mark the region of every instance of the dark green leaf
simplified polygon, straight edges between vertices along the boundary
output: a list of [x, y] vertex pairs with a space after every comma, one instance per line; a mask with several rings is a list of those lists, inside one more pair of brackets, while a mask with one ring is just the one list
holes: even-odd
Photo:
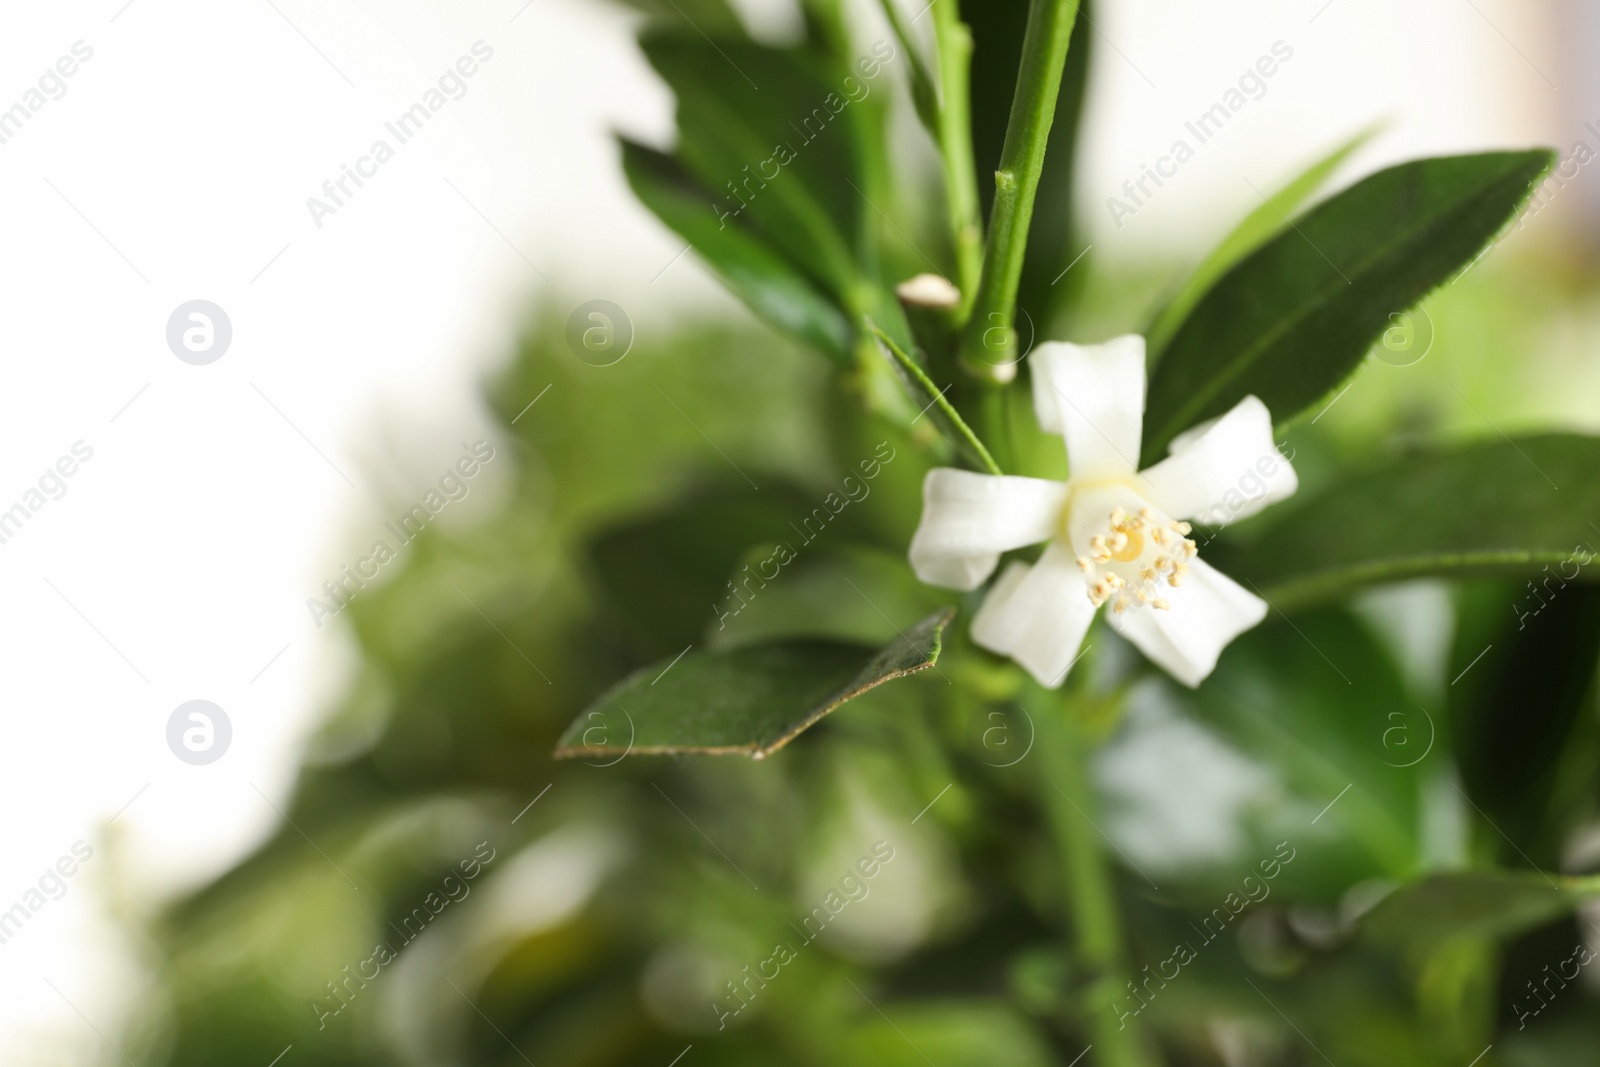
[[1193, 272], [1154, 320], [1146, 333], [1150, 361], [1156, 362], [1188, 315], [1217, 280], [1237, 262], [1287, 226], [1287, 221], [1322, 185], [1337, 168], [1377, 132], [1377, 126], [1363, 131], [1314, 163], [1277, 191], [1239, 223]]
[[1600, 898], [1600, 878], [1577, 878], [1533, 872], [1478, 871], [1436, 875], [1394, 891], [1364, 920], [1365, 935], [1381, 943], [1429, 946], [1454, 937], [1506, 938], [1534, 929], [1566, 914], [1584, 902]]
[[858, 273], [850, 242], [870, 208], [862, 199], [863, 178], [855, 149], [855, 129], [868, 98], [852, 103], [815, 53], [806, 49], [774, 49], [739, 40], [710, 41], [688, 31], [646, 34], [640, 41], [651, 63], [677, 95], [678, 158], [716, 198], [706, 209], [715, 217], [742, 219], [840, 301], [853, 299]]
[[1600, 545], [1600, 439], [1552, 434], [1514, 440], [1495, 439], [1441, 452], [1411, 456], [1338, 485], [1313, 498], [1278, 506], [1288, 510], [1281, 519], [1256, 531], [1245, 546], [1208, 546], [1208, 558], [1283, 609], [1346, 596], [1358, 585], [1432, 575], [1532, 574], [1547, 564], [1567, 580], [1600, 578], [1589, 565]]
[[[1325, 609], [1297, 618], [1293, 627], [1276, 620], [1245, 634], [1227, 650], [1214, 673], [1191, 698], [1204, 722], [1281, 778], [1281, 784], [1313, 811], [1337, 799], [1316, 828], [1323, 834], [1340, 833], [1340, 839], [1305, 848], [1286, 880], [1303, 888], [1375, 876], [1406, 877], [1419, 863], [1418, 778], [1427, 767], [1385, 747], [1384, 741], [1401, 736], [1385, 732], [1400, 723], [1416, 738], [1419, 756], [1432, 729], [1408, 699], [1398, 668], [1373, 634], [1347, 609]], [[1288, 824], [1281, 799], [1263, 810], [1256, 849], [1266, 854], [1272, 843], [1288, 837], [1301, 844], [1299, 823]]]
[[636, 196], [671, 228], [688, 241], [735, 295], [769, 323], [842, 362], [850, 362], [850, 327], [845, 315], [806, 278], [800, 269], [771, 248], [739, 219], [720, 220], [714, 207], [721, 199], [707, 191], [673, 159], [647, 147], [623, 140], [623, 167]]
[[1174, 337], [1150, 381], [1142, 451], [1147, 462], [1160, 458], [1175, 435], [1207, 419], [1222, 415], [1247, 394], [1261, 398], [1277, 421], [1285, 422], [1333, 390], [1356, 369], [1372, 343], [1392, 320], [1465, 267], [1510, 220], [1553, 160], [1553, 152], [1537, 150], [1420, 160], [1380, 171], [1321, 205], [1238, 264], [1202, 300]]
[[733, 578], [739, 590], [726, 598], [707, 634], [707, 646], [717, 650], [779, 639], [818, 638], [875, 645], [891, 642], [899, 633], [895, 620], [924, 617], [949, 599], [947, 595], [916, 580], [904, 556], [860, 545], [813, 551], [796, 537], [781, 545], [760, 546], [747, 552]]
[[717, 608], [730, 594], [730, 576], [749, 545], [789, 537], [794, 519], [808, 515], [814, 503], [795, 487], [763, 478], [763, 489], [758, 493], [741, 482], [688, 494], [668, 509], [614, 527], [596, 536], [589, 547], [589, 559], [606, 607], [643, 657], [669, 656], [698, 640], [716, 617]]
[[1539, 581], [1475, 584], [1463, 590], [1448, 677], [1467, 680], [1447, 688], [1454, 746], [1465, 791], [1494, 829], [1489, 831], [1502, 866], [1519, 867], [1529, 864], [1557, 868], [1573, 829], [1570, 819], [1585, 811], [1596, 773], [1595, 726], [1589, 699], [1600, 652], [1600, 587], [1570, 583], [1552, 572], [1542, 572]]
[[[761, 759], [775, 752], [838, 706], [885, 682], [935, 666], [944, 630], [955, 614], [947, 608], [919, 622], [878, 652], [856, 645], [820, 641], [761, 644], [727, 651], [691, 651], [676, 662], [667, 659], [634, 673], [603, 695], [568, 728], [554, 753], [558, 758], [677, 754], [742, 754]], [[604, 721], [603, 734], [594, 733], [596, 721]]]

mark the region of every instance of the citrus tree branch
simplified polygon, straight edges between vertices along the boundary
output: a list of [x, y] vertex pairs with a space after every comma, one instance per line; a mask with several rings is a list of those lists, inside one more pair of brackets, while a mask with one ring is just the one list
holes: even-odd
[[1079, 0], [1031, 0], [1018, 77], [1000, 163], [995, 178], [995, 194], [978, 290], [961, 340], [960, 361], [963, 367], [981, 380], [1001, 385], [1015, 377], [1016, 341], [1013, 317], [1035, 198]]

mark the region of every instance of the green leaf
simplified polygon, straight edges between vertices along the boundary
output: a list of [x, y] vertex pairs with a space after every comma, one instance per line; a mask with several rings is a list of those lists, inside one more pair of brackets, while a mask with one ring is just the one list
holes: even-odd
[[690, 32], [649, 32], [640, 39], [647, 57], [677, 96], [678, 158], [715, 197], [706, 210], [746, 221], [772, 245], [843, 303], [854, 299], [859, 271], [847, 236], [857, 233], [866, 210], [855, 129], [866, 101], [851, 102], [827, 72], [828, 66], [812, 49], [774, 49], [739, 40], [711, 41]]
[[896, 0], [880, 0], [880, 7], [891, 26], [909, 65], [908, 86], [913, 105], [919, 119], [928, 133], [937, 139], [939, 135], [938, 117], [939, 101], [934, 78], [912, 29]]
[[[591, 757], [602, 760], [626, 755], [743, 754], [759, 760], [774, 753], [840, 705], [885, 682], [935, 666], [944, 632], [955, 613], [948, 607], [914, 625], [888, 646], [877, 651], [850, 644], [818, 641], [759, 644], [727, 651], [691, 651], [676, 661], [664, 660], [634, 673], [600, 697], [565, 731], [554, 753], [557, 758]], [[603, 734], [594, 734], [595, 722], [604, 722]]]
[[1373, 910], [1363, 923], [1365, 935], [1377, 942], [1394, 945], [1410, 944], [1428, 946], [1457, 937], [1507, 938], [1536, 928], [1565, 915], [1583, 903], [1600, 898], [1600, 877], [1580, 878], [1534, 872], [1476, 871], [1436, 875], [1394, 891]]
[[952, 442], [963, 448], [991, 474], [1000, 475], [1002, 471], [986, 447], [956, 409], [913, 358], [885, 332], [869, 322], [868, 328], [882, 348], [899, 370], [902, 381], [914, 395], [920, 394], [931, 397], [930, 406], [938, 410], [942, 430]]
[[721, 222], [713, 206], [720, 199], [700, 185], [677, 161], [652, 149], [623, 139], [623, 168], [636, 195], [652, 212], [693, 246], [729, 289], [764, 320], [845, 364], [851, 362], [850, 325], [843, 312], [792, 264], [738, 219]]
[[[1039, 1024], [998, 1000], [910, 997], [888, 1001], [886, 1012], [863, 1012], [861, 1025], [844, 1033], [842, 1045], [854, 1054], [849, 1062], [884, 1067], [925, 1067], [929, 1063], [944, 1067], [992, 1067], [995, 1063], [1013, 1067], [1045, 1067], [1060, 1062], [1053, 1053]], [[871, 1003], [882, 1003], [881, 994]]]
[[1174, 436], [1200, 422], [1223, 414], [1247, 394], [1259, 397], [1281, 424], [1320, 399], [1351, 374], [1394, 315], [1408, 309], [1467, 265], [1513, 216], [1555, 157], [1548, 150], [1418, 160], [1381, 171], [1322, 204], [1239, 263], [1201, 301], [1176, 334], [1150, 380], [1142, 450], [1146, 463], [1162, 457]]
[[1596, 775], [1595, 724], [1590, 697], [1600, 650], [1600, 586], [1570, 584], [1551, 569], [1534, 582], [1477, 583], [1462, 590], [1448, 677], [1471, 681], [1447, 687], [1453, 745], [1465, 792], [1493, 827], [1492, 837], [1501, 865], [1560, 867], [1564, 848], [1587, 808]]
[[[1341, 836], [1304, 849], [1286, 881], [1306, 888], [1364, 877], [1407, 877], [1419, 864], [1418, 778], [1429, 768], [1402, 766], [1402, 758], [1386, 753], [1382, 743], [1396, 711], [1414, 726], [1422, 749], [1423, 718], [1409, 701], [1398, 668], [1373, 633], [1348, 610], [1335, 608], [1308, 613], [1289, 626], [1276, 619], [1241, 636], [1226, 652], [1212, 676], [1190, 697], [1203, 722], [1259, 761], [1312, 812], [1337, 798], [1316, 830]], [[1269, 854], [1272, 842], [1300, 834], [1280, 798], [1259, 812], [1256, 850]]]
[[1362, 131], [1316, 162], [1278, 190], [1239, 223], [1192, 273], [1153, 321], [1146, 332], [1149, 360], [1154, 364], [1190, 313], [1216, 281], [1239, 261], [1285, 227], [1289, 217], [1300, 208], [1353, 153], [1368, 142], [1380, 129], [1375, 126]]
[[916, 580], [903, 553], [895, 554], [853, 543], [836, 549], [810, 549], [793, 541], [780, 545], [759, 546], [747, 552], [734, 576], [740, 592], [727, 596], [705, 639], [709, 648], [724, 649], [780, 639], [826, 639], [874, 645], [889, 643], [899, 634], [895, 619], [920, 618], [934, 611], [949, 599], [946, 594]]
[[[643, 659], [674, 655], [702, 635], [716, 617], [717, 605], [727, 598], [736, 563], [751, 544], [789, 538], [795, 518], [807, 516], [815, 502], [793, 485], [763, 478], [759, 494], [741, 482], [709, 487], [687, 494], [659, 512], [634, 518], [597, 534], [588, 547], [588, 557], [605, 607]], [[848, 530], [855, 516], [846, 514], [838, 522]]]
[[1333, 487], [1315, 497], [1276, 510], [1290, 509], [1276, 523], [1256, 529], [1247, 544], [1207, 546], [1207, 558], [1284, 610], [1347, 596], [1358, 585], [1434, 575], [1447, 577], [1533, 573], [1547, 564], [1568, 579], [1593, 580], [1600, 576], [1584, 562], [1594, 558], [1600, 538], [1600, 439], [1564, 433], [1516, 439], [1490, 440], [1440, 452], [1410, 456]]

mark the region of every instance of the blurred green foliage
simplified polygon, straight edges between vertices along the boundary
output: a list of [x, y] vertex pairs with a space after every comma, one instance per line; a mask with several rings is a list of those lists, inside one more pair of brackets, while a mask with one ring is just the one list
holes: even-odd
[[[1595, 681], [1600, 615], [1592, 588], [1533, 575], [1424, 582], [1287, 607], [1233, 645], [1200, 690], [1179, 690], [1099, 627], [1061, 705], [1042, 707], [1012, 671], [966, 641], [967, 597], [934, 668], [864, 693], [769, 759], [613, 757], [631, 734], [627, 718], [579, 719], [619, 679], [683, 651], [729, 656], [771, 639], [886, 645], [952, 598], [916, 585], [904, 561], [926, 470], [950, 457], [861, 333], [862, 315], [905, 336], [891, 284], [951, 251], [904, 175], [886, 170], [887, 92], [846, 110], [838, 138], [775, 181], [726, 232], [696, 202], [765, 153], [781, 112], [724, 91], [745, 69], [806, 114], [853, 56], [841, 4], [807, 3], [805, 41], [787, 49], [751, 44], [722, 0], [644, 1], [649, 58], [678, 95], [684, 141], [672, 154], [630, 145], [624, 159], [636, 190], [763, 319], [834, 360], [731, 316], [671, 321], [640, 312], [635, 349], [616, 366], [592, 367], [566, 348], [557, 304], [536, 311], [512, 360], [486, 389], [514, 475], [502, 509], [469, 529], [430, 527], [388, 577], [341, 613], [361, 652], [356, 678], [309, 747], [283, 826], [226, 875], [167, 908], [147, 932], [157, 987], [118, 1044], [140, 1065], [269, 1064], [310, 1065], [1072, 1065], [1112, 1018], [1086, 1019], [1084, 992], [1111, 977], [1074, 950], [1092, 933], [1063, 903], [1073, 843], [1088, 842], [1109, 861], [1129, 980], [1111, 1005], [1167, 1065], [1577, 1065], [1600, 1041], [1591, 980], [1542, 984], [1594, 928], [1581, 910], [1600, 886], [1575, 876], [1600, 868]], [[1367, 356], [1341, 403], [1283, 428], [1308, 499], [1360, 467], [1383, 470], [1439, 445], [1584, 415], [1571, 345], [1535, 343], [1593, 320], [1593, 281], [1511, 247], [1436, 293]], [[1090, 36], [1080, 25], [1022, 289], [1054, 326], [1085, 340], [1141, 328], [1194, 265], [1158, 262], [1106, 272], [1087, 260], [1058, 294], [1041, 281], [1076, 255], [1068, 180]], [[996, 156], [1022, 20], [1011, 11], [974, 7], [974, 148], [981, 172]], [[1034, 432], [1025, 389], [1010, 393], [1013, 470], [1060, 475], [1060, 440]], [[1052, 744], [1061, 727], [1060, 716], [1100, 742], [1079, 807]], [[793, 533], [886, 443], [896, 457], [813, 538]], [[731, 585], [785, 541], [798, 555], [729, 620]], [[1267, 515], [1215, 543], [1240, 558], [1276, 529]], [[571, 761], [550, 756], [568, 726], [601, 739]], [[1330, 529], [1349, 518], [1336, 491], [1320, 498]], [[1535, 478], [1497, 451], [1503, 477]], [[1580, 455], [1569, 499], [1589, 494]], [[1433, 529], [1473, 518], [1432, 509]]]

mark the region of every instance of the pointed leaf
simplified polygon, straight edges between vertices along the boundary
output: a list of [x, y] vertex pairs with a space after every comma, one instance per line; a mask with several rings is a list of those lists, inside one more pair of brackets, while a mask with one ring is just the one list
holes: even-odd
[[1142, 452], [1147, 463], [1164, 455], [1173, 436], [1203, 421], [1224, 414], [1246, 395], [1259, 396], [1279, 423], [1286, 421], [1326, 395], [1351, 374], [1391, 320], [1463, 269], [1513, 216], [1555, 157], [1547, 149], [1420, 160], [1383, 170], [1325, 202], [1234, 267], [1200, 302], [1178, 331], [1150, 379]]
[[[949, 607], [912, 626], [887, 647], [877, 651], [855, 645], [817, 641], [760, 644], [727, 651], [691, 651], [674, 661], [668, 659], [641, 670], [614, 686], [573, 722], [554, 750], [556, 758], [614, 759], [624, 755], [743, 754], [760, 760], [778, 750], [840, 705], [883, 683], [936, 665], [944, 631], [955, 614]], [[605, 724], [596, 734], [596, 722]]]
[[767, 322], [844, 363], [850, 362], [850, 326], [843, 312], [796, 267], [738, 219], [720, 220], [714, 207], [719, 198], [707, 191], [672, 158], [645, 146], [622, 140], [624, 170], [634, 191], [641, 201], [692, 246], [736, 296]]
[[1207, 558], [1284, 609], [1346, 596], [1360, 585], [1415, 577], [1534, 573], [1547, 564], [1566, 581], [1600, 579], [1600, 569], [1588, 566], [1600, 547], [1600, 439], [1576, 435], [1554, 434], [1518, 439], [1491, 440], [1441, 452], [1411, 456], [1345, 482], [1300, 503], [1279, 520], [1256, 531], [1246, 545], [1207, 546]]
[[1287, 226], [1287, 221], [1323, 184], [1346, 159], [1371, 139], [1379, 127], [1371, 127], [1359, 133], [1306, 169], [1272, 195], [1238, 224], [1192, 273], [1153, 321], [1146, 333], [1149, 357], [1153, 365], [1190, 313], [1216, 281], [1241, 259]]
[[858, 272], [847, 236], [856, 233], [867, 206], [858, 190], [864, 186], [854, 136], [863, 102], [850, 102], [827, 75], [824, 63], [809, 49], [772, 49], [741, 40], [710, 41], [691, 32], [649, 32], [640, 39], [648, 60], [676, 94], [679, 141], [676, 156], [714, 195], [706, 210], [747, 222], [837, 299], [852, 295]]

